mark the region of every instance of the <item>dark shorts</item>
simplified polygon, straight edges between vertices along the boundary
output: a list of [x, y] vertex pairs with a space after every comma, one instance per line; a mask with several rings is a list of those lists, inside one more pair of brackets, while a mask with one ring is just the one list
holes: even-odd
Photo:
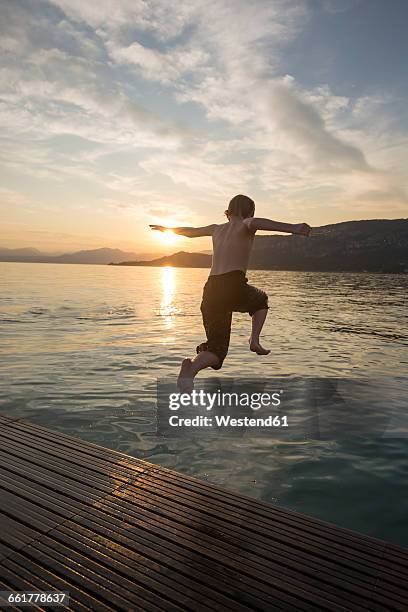
[[217, 370], [221, 368], [228, 351], [230, 339], [232, 312], [247, 312], [252, 316], [256, 311], [268, 308], [268, 297], [265, 292], [249, 284], [244, 272], [239, 270], [223, 274], [210, 276], [204, 286], [201, 307], [203, 322], [206, 331], [207, 341], [197, 346], [197, 353], [204, 351], [210, 351], [218, 356], [221, 363], [212, 369]]

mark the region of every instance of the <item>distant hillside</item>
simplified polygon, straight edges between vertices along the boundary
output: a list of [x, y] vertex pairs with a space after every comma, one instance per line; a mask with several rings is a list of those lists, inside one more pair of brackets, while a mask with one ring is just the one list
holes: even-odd
[[[381, 220], [351, 221], [314, 228], [310, 238], [288, 235], [261, 235], [256, 237], [249, 268], [260, 269], [306, 271], [360, 271], [396, 273], [408, 272], [408, 219], [398, 219], [396, 220]], [[211, 264], [211, 256], [206, 254], [180, 252], [169, 256], [147, 261], [126, 261], [116, 265], [153, 266], [198, 267], [208, 268]]]
[[131, 261], [118, 263], [111, 265], [130, 266], [145, 266], [162, 267], [166, 266], [196, 268], [206, 268], [211, 266], [212, 255], [202, 253], [192, 253], [181, 251], [169, 256], [166, 256], [148, 261]]
[[77, 252], [58, 255], [50, 255], [31, 248], [13, 249], [0, 248], [0, 261], [41, 263], [57, 263], [100, 264], [106, 264], [120, 262], [125, 260], [143, 257], [143, 255], [130, 252], [123, 251], [119, 249], [103, 248], [88, 250], [82, 250]]
[[317, 271], [359, 271], [382, 272], [408, 272], [408, 218], [399, 220], [381, 220], [351, 221], [314, 228], [311, 236], [308, 240], [298, 236], [258, 236], [250, 263], [252, 269], [271, 269]]
[[38, 249], [32, 248], [18, 248], [12, 249], [8, 248], [0, 247], [0, 258], [7, 257], [13, 258], [14, 257], [30, 258], [43, 255]]
[[119, 249], [99, 248], [100, 249], [88, 250], [84, 250], [70, 254], [61, 255], [54, 258], [54, 262], [71, 263], [82, 263], [105, 264], [122, 261], [130, 257], [134, 257], [135, 253], [124, 252]]

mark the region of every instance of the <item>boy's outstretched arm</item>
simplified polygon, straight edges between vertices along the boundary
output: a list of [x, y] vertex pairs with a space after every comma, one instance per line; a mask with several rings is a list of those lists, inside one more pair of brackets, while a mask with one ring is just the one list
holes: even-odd
[[197, 237], [208, 236], [212, 236], [217, 225], [213, 224], [208, 226], [193, 228], [195, 227], [169, 227], [158, 225], [150, 225], [151, 229], [163, 232], [170, 231], [177, 234], [192, 238]]
[[276, 231], [309, 236], [311, 232], [311, 227], [306, 223], [290, 224], [279, 222], [264, 218], [253, 218], [248, 218], [244, 221], [248, 227], [249, 231], [254, 233], [258, 230], [271, 231]]

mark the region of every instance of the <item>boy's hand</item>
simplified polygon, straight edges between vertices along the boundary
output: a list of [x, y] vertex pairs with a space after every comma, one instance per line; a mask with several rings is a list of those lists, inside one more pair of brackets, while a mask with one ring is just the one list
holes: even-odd
[[156, 230], [162, 232], [164, 232], [168, 230], [169, 228], [166, 227], [161, 225], [154, 225], [150, 224], [149, 226], [152, 230]]
[[300, 223], [302, 224], [297, 224], [295, 227], [296, 231], [294, 233], [305, 236], [310, 236], [311, 232], [311, 227], [306, 223]]

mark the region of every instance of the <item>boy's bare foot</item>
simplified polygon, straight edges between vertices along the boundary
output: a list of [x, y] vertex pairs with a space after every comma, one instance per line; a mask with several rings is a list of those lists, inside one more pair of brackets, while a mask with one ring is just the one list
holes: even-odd
[[254, 340], [251, 338], [249, 339], [250, 349], [253, 353], [254, 352], [259, 355], [268, 355], [270, 352], [270, 350], [266, 349], [260, 344], [259, 340]]
[[177, 386], [178, 390], [182, 393], [192, 393], [194, 386], [194, 377], [195, 375], [192, 362], [189, 358], [183, 359], [179, 374], [177, 381]]

